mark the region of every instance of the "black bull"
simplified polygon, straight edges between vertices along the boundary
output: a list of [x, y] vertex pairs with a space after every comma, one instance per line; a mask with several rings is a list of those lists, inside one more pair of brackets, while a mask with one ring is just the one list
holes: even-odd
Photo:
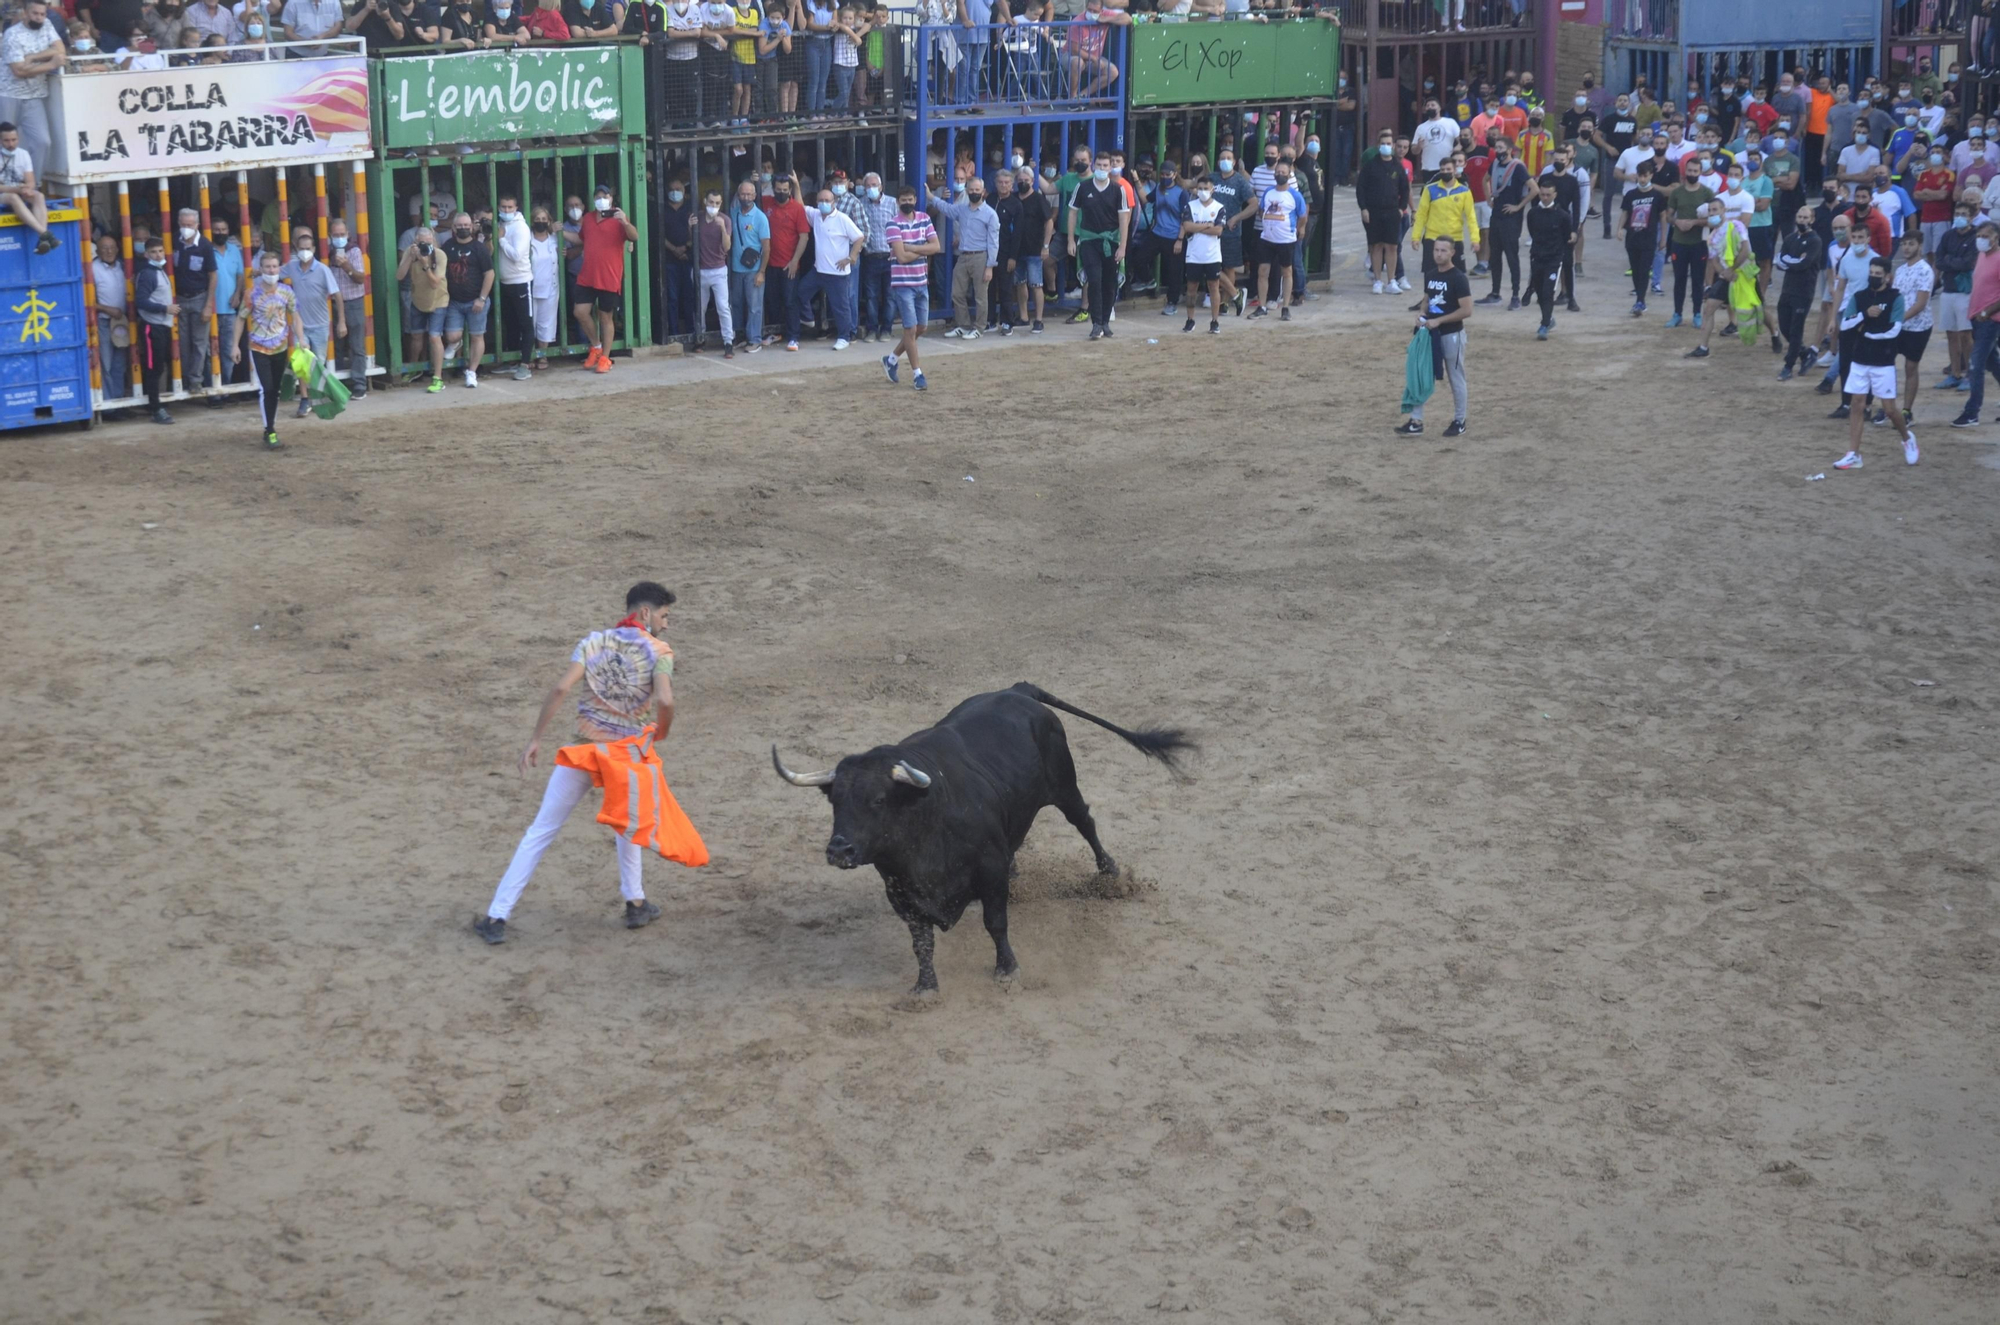
[[889, 903], [910, 930], [918, 966], [917, 995], [936, 993], [933, 927], [948, 930], [976, 899], [996, 950], [995, 978], [1009, 981], [1019, 968], [1007, 938], [1007, 903], [1014, 856], [1042, 807], [1056, 806], [1089, 844], [1100, 872], [1110, 874], [1117, 866], [1099, 841], [1090, 810], [1079, 790], [1063, 726], [1051, 709], [1072, 714], [1113, 732], [1152, 758], [1173, 767], [1178, 753], [1194, 746], [1179, 730], [1126, 731], [1024, 682], [1006, 690], [976, 695], [958, 704], [937, 724], [894, 744], [843, 758], [832, 772], [798, 775], [785, 767], [773, 745], [773, 766], [792, 785], [821, 787], [832, 803], [835, 824], [825, 852], [829, 863], [845, 870], [872, 863], [883, 878]]

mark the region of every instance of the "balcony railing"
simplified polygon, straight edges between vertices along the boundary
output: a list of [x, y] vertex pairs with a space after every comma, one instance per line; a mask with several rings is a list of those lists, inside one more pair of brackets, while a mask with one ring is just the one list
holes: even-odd
[[1605, 24], [1614, 40], [1673, 42], [1678, 41], [1679, 0], [1605, 0]]
[[359, 37], [333, 37], [310, 41], [272, 43], [260, 41], [230, 45], [217, 38], [203, 40], [201, 33], [189, 31], [200, 44], [144, 54], [130, 48], [113, 51], [72, 52], [63, 72], [67, 75], [190, 68], [198, 66], [313, 58], [323, 55], [364, 55], [365, 42]]
[[1120, 104], [1128, 53], [1127, 32], [1123, 24], [1094, 23], [1080, 18], [1069, 22], [972, 25], [925, 25], [908, 27], [907, 75], [921, 114], [931, 116], [966, 114], [1115, 110]]
[[1973, 0], [1889, 0], [1885, 35], [1891, 39], [1956, 36], [1966, 33], [1974, 7]]
[[653, 132], [717, 128], [794, 125], [901, 114], [908, 28], [887, 25], [851, 35], [823, 36], [770, 29], [696, 41], [653, 36], [647, 51], [647, 75], [652, 88], [649, 119]]
[[[1371, 20], [1377, 24], [1376, 34], [1410, 35], [1449, 32], [1484, 32], [1534, 27], [1533, 0], [1377, 0], [1372, 4], [1359, 5], [1361, 32]], [[1626, 0], [1609, 0], [1615, 4]]]

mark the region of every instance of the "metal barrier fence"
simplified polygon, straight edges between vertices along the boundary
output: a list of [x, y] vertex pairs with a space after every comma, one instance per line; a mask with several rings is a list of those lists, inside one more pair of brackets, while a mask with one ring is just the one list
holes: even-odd
[[1116, 108], [1121, 101], [1128, 43], [1126, 26], [1078, 19], [1069, 22], [969, 25], [915, 25], [908, 28], [908, 78], [920, 117], [992, 113], [1018, 114], [1036, 109], [1087, 112]]
[[854, 117], [894, 117], [901, 113], [906, 28], [885, 22], [878, 26], [864, 20], [855, 30], [836, 24], [833, 33], [793, 32], [782, 18], [756, 33], [725, 30], [726, 35], [706, 38], [653, 38], [648, 45], [649, 128], [654, 134], [717, 128], [762, 126]]
[[[1534, 27], [1534, 0], [1374, 0], [1372, 21], [1364, 7], [1363, 26], [1372, 22], [1373, 34], [1402, 36], [1448, 32], [1459, 33]], [[1368, 33], [1365, 29], [1354, 34], [1357, 41]], [[1610, 3], [1622, 3], [1626, 0], [1610, 0]]]
[[[650, 147], [651, 203], [656, 226], [649, 240], [658, 246], [654, 294], [657, 312], [653, 323], [662, 341], [691, 342], [697, 334], [698, 262], [687, 231], [700, 212], [702, 194], [714, 190], [732, 207], [738, 184], [750, 179], [767, 196], [778, 173], [795, 173], [803, 191], [814, 191], [840, 170], [856, 190], [870, 171], [881, 177], [887, 197], [907, 178], [902, 124], [873, 124], [851, 121], [760, 132], [734, 131], [678, 134], [657, 139]], [[718, 325], [712, 313], [703, 318], [703, 328]], [[677, 188], [683, 195], [677, 202], [670, 196]], [[687, 250], [682, 258], [668, 245]]]
[[[377, 163], [374, 222], [377, 240], [372, 251], [375, 301], [382, 333], [377, 342], [377, 357], [395, 375], [429, 371], [430, 357], [424, 334], [411, 331], [413, 316], [407, 282], [397, 283], [395, 271], [417, 225], [432, 225], [445, 238], [451, 211], [466, 210], [492, 251], [497, 248], [494, 213], [501, 198], [514, 197], [531, 223], [538, 209], [548, 216], [562, 258], [550, 353], [571, 356], [588, 348], [572, 316], [576, 261], [560, 244], [563, 229], [575, 230], [568, 208], [588, 206], [599, 182], [611, 182], [617, 202], [641, 234], [629, 255], [612, 350], [651, 343], [651, 256], [654, 240], [650, 226], [645, 155], [641, 144], [570, 142], [555, 145], [390, 159]], [[497, 275], [488, 306], [485, 363], [519, 362], [541, 339], [532, 326], [540, 309], [532, 300], [528, 319], [510, 318]]]

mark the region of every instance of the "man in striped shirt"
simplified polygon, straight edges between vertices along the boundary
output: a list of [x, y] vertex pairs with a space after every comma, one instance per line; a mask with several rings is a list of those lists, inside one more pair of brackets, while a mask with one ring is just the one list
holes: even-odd
[[881, 359], [889, 382], [898, 382], [899, 356], [908, 356], [913, 374], [913, 389], [926, 391], [927, 383], [919, 362], [917, 344], [929, 320], [928, 287], [928, 257], [941, 252], [941, 243], [930, 217], [918, 208], [915, 186], [906, 184], [899, 189], [897, 213], [884, 227], [891, 258], [890, 275], [891, 295], [903, 330], [895, 352]]

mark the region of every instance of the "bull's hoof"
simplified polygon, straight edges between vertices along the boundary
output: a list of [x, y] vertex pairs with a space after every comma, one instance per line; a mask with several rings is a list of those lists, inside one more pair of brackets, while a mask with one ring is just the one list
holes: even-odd
[[1099, 858], [1097, 862], [1097, 870], [1100, 875], [1111, 875], [1117, 873], [1117, 866], [1114, 859], [1107, 855]]
[[1013, 987], [1019, 979], [1020, 971], [1018, 964], [1005, 967], [996, 967], [993, 978], [1000, 985], [1004, 987]]
[[895, 1005], [899, 1011], [927, 1011], [936, 1006], [940, 997], [939, 989], [934, 986], [927, 987], [919, 985], [909, 990]]

